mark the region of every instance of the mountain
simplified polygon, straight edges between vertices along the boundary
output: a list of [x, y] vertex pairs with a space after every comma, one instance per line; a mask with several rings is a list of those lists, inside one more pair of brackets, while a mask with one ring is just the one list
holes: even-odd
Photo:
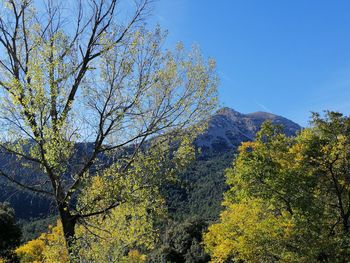
[[[175, 218], [181, 218], [191, 215], [199, 215], [206, 218], [214, 218], [218, 215], [221, 208], [222, 193], [225, 191], [226, 187], [225, 183], [224, 170], [231, 165], [236, 151], [241, 142], [253, 140], [257, 132], [264, 121], [269, 120], [276, 124], [280, 124], [284, 126], [284, 132], [288, 135], [292, 135], [302, 128], [299, 125], [283, 117], [269, 113], [263, 112], [258, 112], [247, 114], [240, 113], [230, 108], [221, 108], [217, 113], [210, 117], [208, 127], [205, 132], [195, 140], [195, 145], [200, 148], [203, 154], [199, 155], [197, 160], [183, 174], [179, 175], [180, 181], [179, 185], [169, 185], [164, 189], [170, 213]], [[44, 217], [48, 214], [55, 213], [53, 200], [50, 200], [45, 197], [31, 194], [25, 192], [20, 189], [7, 185], [1, 185], [0, 202], [5, 201], [9, 201], [16, 211], [17, 217], [25, 219], [40, 217]], [[76, 149], [82, 152], [91, 151], [92, 144], [78, 144]], [[0, 156], [0, 162], [6, 162], [8, 161]], [[72, 163], [77, 163], [79, 160], [73, 160]]]
[[290, 120], [280, 116], [265, 112], [256, 112], [247, 114], [243, 114], [227, 107], [218, 110], [216, 114], [210, 118], [209, 124], [207, 130], [200, 136], [196, 139], [196, 145], [204, 151], [214, 153], [220, 153], [228, 151], [235, 150], [242, 142], [254, 140], [256, 134], [260, 129], [263, 122], [268, 121], [272, 121], [272, 123], [283, 126], [284, 132], [286, 135], [291, 136], [301, 129], [299, 125]]
[[257, 112], [246, 114], [241, 113], [229, 108], [222, 108], [210, 118], [206, 131], [196, 139], [195, 144], [201, 150], [202, 154], [198, 156], [197, 160], [184, 173], [180, 175], [180, 185], [172, 185], [167, 187], [165, 193], [167, 201], [168, 210], [175, 220], [182, 221], [191, 216], [197, 217], [208, 220], [215, 220], [221, 211], [221, 203], [223, 198], [223, 194], [227, 188], [225, 181], [224, 170], [231, 166], [238, 147], [242, 142], [254, 140], [256, 134], [260, 129], [262, 124], [266, 121], [270, 121], [275, 124], [282, 125], [284, 133], [290, 136], [295, 135], [302, 127], [290, 120], [280, 116], [264, 112]]

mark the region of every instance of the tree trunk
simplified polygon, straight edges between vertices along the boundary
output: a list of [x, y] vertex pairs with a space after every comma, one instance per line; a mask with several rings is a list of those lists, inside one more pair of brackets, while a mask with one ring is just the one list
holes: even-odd
[[70, 263], [77, 262], [77, 260], [76, 253], [74, 249], [75, 233], [76, 217], [72, 216], [69, 211], [67, 206], [65, 205], [60, 204], [59, 207], [59, 211], [63, 229], [64, 236], [66, 244], [66, 245], [69, 255]]

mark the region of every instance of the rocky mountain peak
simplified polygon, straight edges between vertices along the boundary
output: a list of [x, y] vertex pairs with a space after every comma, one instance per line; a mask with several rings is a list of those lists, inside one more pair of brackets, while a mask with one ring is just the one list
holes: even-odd
[[247, 141], [254, 140], [256, 134], [260, 129], [264, 121], [271, 120], [273, 123], [282, 125], [286, 134], [290, 136], [294, 134], [302, 128], [300, 126], [292, 121], [280, 116], [271, 113], [263, 112], [257, 112], [246, 114], [241, 113], [230, 108], [226, 107], [218, 110], [214, 116], [212, 116], [209, 122], [208, 128], [205, 133], [198, 137], [195, 144], [206, 152], [219, 152], [235, 150], [242, 142]]
[[220, 108], [216, 113], [216, 115], [235, 116], [242, 116], [243, 114], [231, 108], [227, 107], [222, 107], [224, 108]]

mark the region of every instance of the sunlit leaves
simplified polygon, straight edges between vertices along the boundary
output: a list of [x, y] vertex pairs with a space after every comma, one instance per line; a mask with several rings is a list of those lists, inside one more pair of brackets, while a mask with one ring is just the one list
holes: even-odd
[[328, 112], [324, 118], [314, 113], [311, 127], [303, 130], [295, 137], [289, 138], [282, 134], [278, 128], [268, 123], [263, 126], [254, 142], [243, 143], [239, 150], [239, 154], [234, 163], [234, 167], [229, 169], [226, 174], [230, 190], [226, 193], [224, 203], [226, 210], [221, 215], [220, 223], [212, 225], [205, 237], [207, 249], [218, 262], [222, 262], [228, 258], [241, 259], [247, 262], [314, 262], [324, 260], [334, 262], [343, 262], [349, 260], [349, 238], [350, 194], [349, 179], [350, 119], [334, 112]]
[[41, 234], [37, 239], [32, 240], [21, 246], [16, 249], [15, 251], [21, 263], [29, 263], [50, 262], [65, 263], [69, 262], [68, 258], [68, 254], [65, 246], [65, 242], [63, 234], [62, 224], [58, 221], [56, 226], [52, 227], [51, 225], [49, 232]]

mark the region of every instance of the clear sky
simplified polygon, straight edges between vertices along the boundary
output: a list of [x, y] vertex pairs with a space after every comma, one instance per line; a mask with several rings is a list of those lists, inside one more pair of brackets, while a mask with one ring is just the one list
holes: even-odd
[[350, 1], [307, 0], [158, 0], [153, 14], [162, 27], [169, 30], [167, 45], [171, 46], [181, 39], [188, 47], [193, 43], [199, 44], [204, 55], [214, 57], [217, 62], [219, 75], [221, 82], [219, 87], [220, 101], [223, 106], [227, 106], [244, 113], [259, 111], [268, 111], [288, 118], [304, 126], [307, 125], [311, 111], [322, 111], [327, 109], [340, 111], [348, 115], [350, 111]]

